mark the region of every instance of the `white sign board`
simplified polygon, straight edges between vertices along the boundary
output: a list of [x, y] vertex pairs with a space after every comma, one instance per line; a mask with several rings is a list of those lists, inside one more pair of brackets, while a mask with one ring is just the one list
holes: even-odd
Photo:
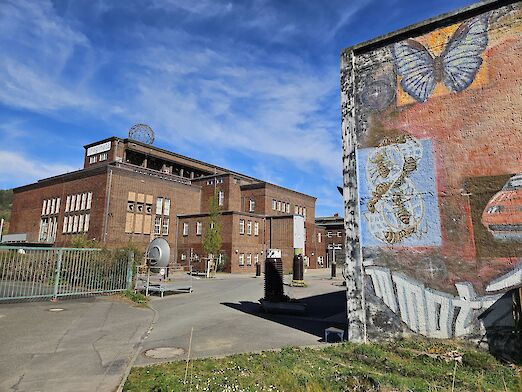
[[87, 150], [87, 156], [90, 156], [105, 152], [110, 150], [111, 148], [111, 141], [110, 141], [90, 147]]
[[294, 218], [293, 226], [294, 230], [293, 231], [293, 245], [294, 249], [302, 249], [304, 252], [305, 244], [305, 225], [304, 227], [305, 220], [303, 216], [299, 215], [294, 215], [293, 220]]

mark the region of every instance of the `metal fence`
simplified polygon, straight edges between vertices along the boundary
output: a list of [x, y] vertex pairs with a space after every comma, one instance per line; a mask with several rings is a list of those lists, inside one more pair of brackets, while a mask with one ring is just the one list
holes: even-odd
[[20, 299], [56, 298], [60, 297], [107, 293], [121, 291], [131, 287], [132, 281], [133, 255], [123, 251], [92, 249], [0, 247], [0, 301]]

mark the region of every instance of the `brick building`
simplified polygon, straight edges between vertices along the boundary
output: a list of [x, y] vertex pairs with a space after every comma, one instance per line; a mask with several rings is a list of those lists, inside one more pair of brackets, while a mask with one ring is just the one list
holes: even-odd
[[322, 249], [326, 257], [317, 261], [323, 267], [330, 267], [331, 262], [334, 261], [337, 263], [344, 263], [345, 259], [345, 239], [344, 218], [339, 216], [339, 214], [334, 214], [333, 216], [323, 217], [317, 217], [315, 220], [318, 234], [317, 243]]
[[28, 242], [66, 246], [74, 236], [84, 234], [90, 239], [97, 239], [109, 247], [125, 246], [130, 242], [143, 249], [156, 237], [164, 237], [171, 246], [171, 262], [186, 265], [189, 261], [205, 256], [202, 245], [209, 218], [209, 201], [215, 191], [219, 196], [222, 245], [221, 253], [226, 261], [225, 269], [230, 272], [254, 272], [256, 262], [263, 262], [266, 249], [272, 247], [282, 249], [285, 270], [290, 270], [294, 251], [294, 234], [304, 231], [305, 241], [304, 257], [311, 268], [320, 267], [326, 253], [318, 242], [318, 232], [322, 230], [315, 225], [315, 198], [310, 196], [219, 167], [133, 140], [112, 137], [85, 146], [84, 166], [82, 170], [44, 179], [32, 184], [14, 189], [10, 234], [23, 234]]

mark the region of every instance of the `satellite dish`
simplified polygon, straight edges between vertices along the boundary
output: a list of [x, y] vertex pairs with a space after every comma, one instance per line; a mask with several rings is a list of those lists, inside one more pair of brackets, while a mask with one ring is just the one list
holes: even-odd
[[129, 138], [143, 143], [152, 145], [155, 138], [153, 129], [149, 126], [145, 124], [136, 124], [130, 128], [128, 136]]
[[155, 238], [149, 245], [147, 249], [146, 256], [150, 267], [155, 268], [163, 268], [168, 266], [170, 259], [170, 247], [168, 243], [165, 239], [161, 238]]

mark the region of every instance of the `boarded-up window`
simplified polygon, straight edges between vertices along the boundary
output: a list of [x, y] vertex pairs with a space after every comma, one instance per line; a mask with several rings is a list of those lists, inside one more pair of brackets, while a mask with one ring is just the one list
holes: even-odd
[[143, 233], [142, 232], [143, 222], [143, 215], [137, 214], [135, 216], [135, 222], [134, 233], [139, 234]]
[[151, 232], [151, 224], [152, 218], [150, 215], [146, 215], [144, 218], [143, 234], [150, 234]]
[[126, 217], [125, 232], [126, 233], [132, 233], [134, 228], [133, 229], [134, 214], [132, 213], [127, 213]]

